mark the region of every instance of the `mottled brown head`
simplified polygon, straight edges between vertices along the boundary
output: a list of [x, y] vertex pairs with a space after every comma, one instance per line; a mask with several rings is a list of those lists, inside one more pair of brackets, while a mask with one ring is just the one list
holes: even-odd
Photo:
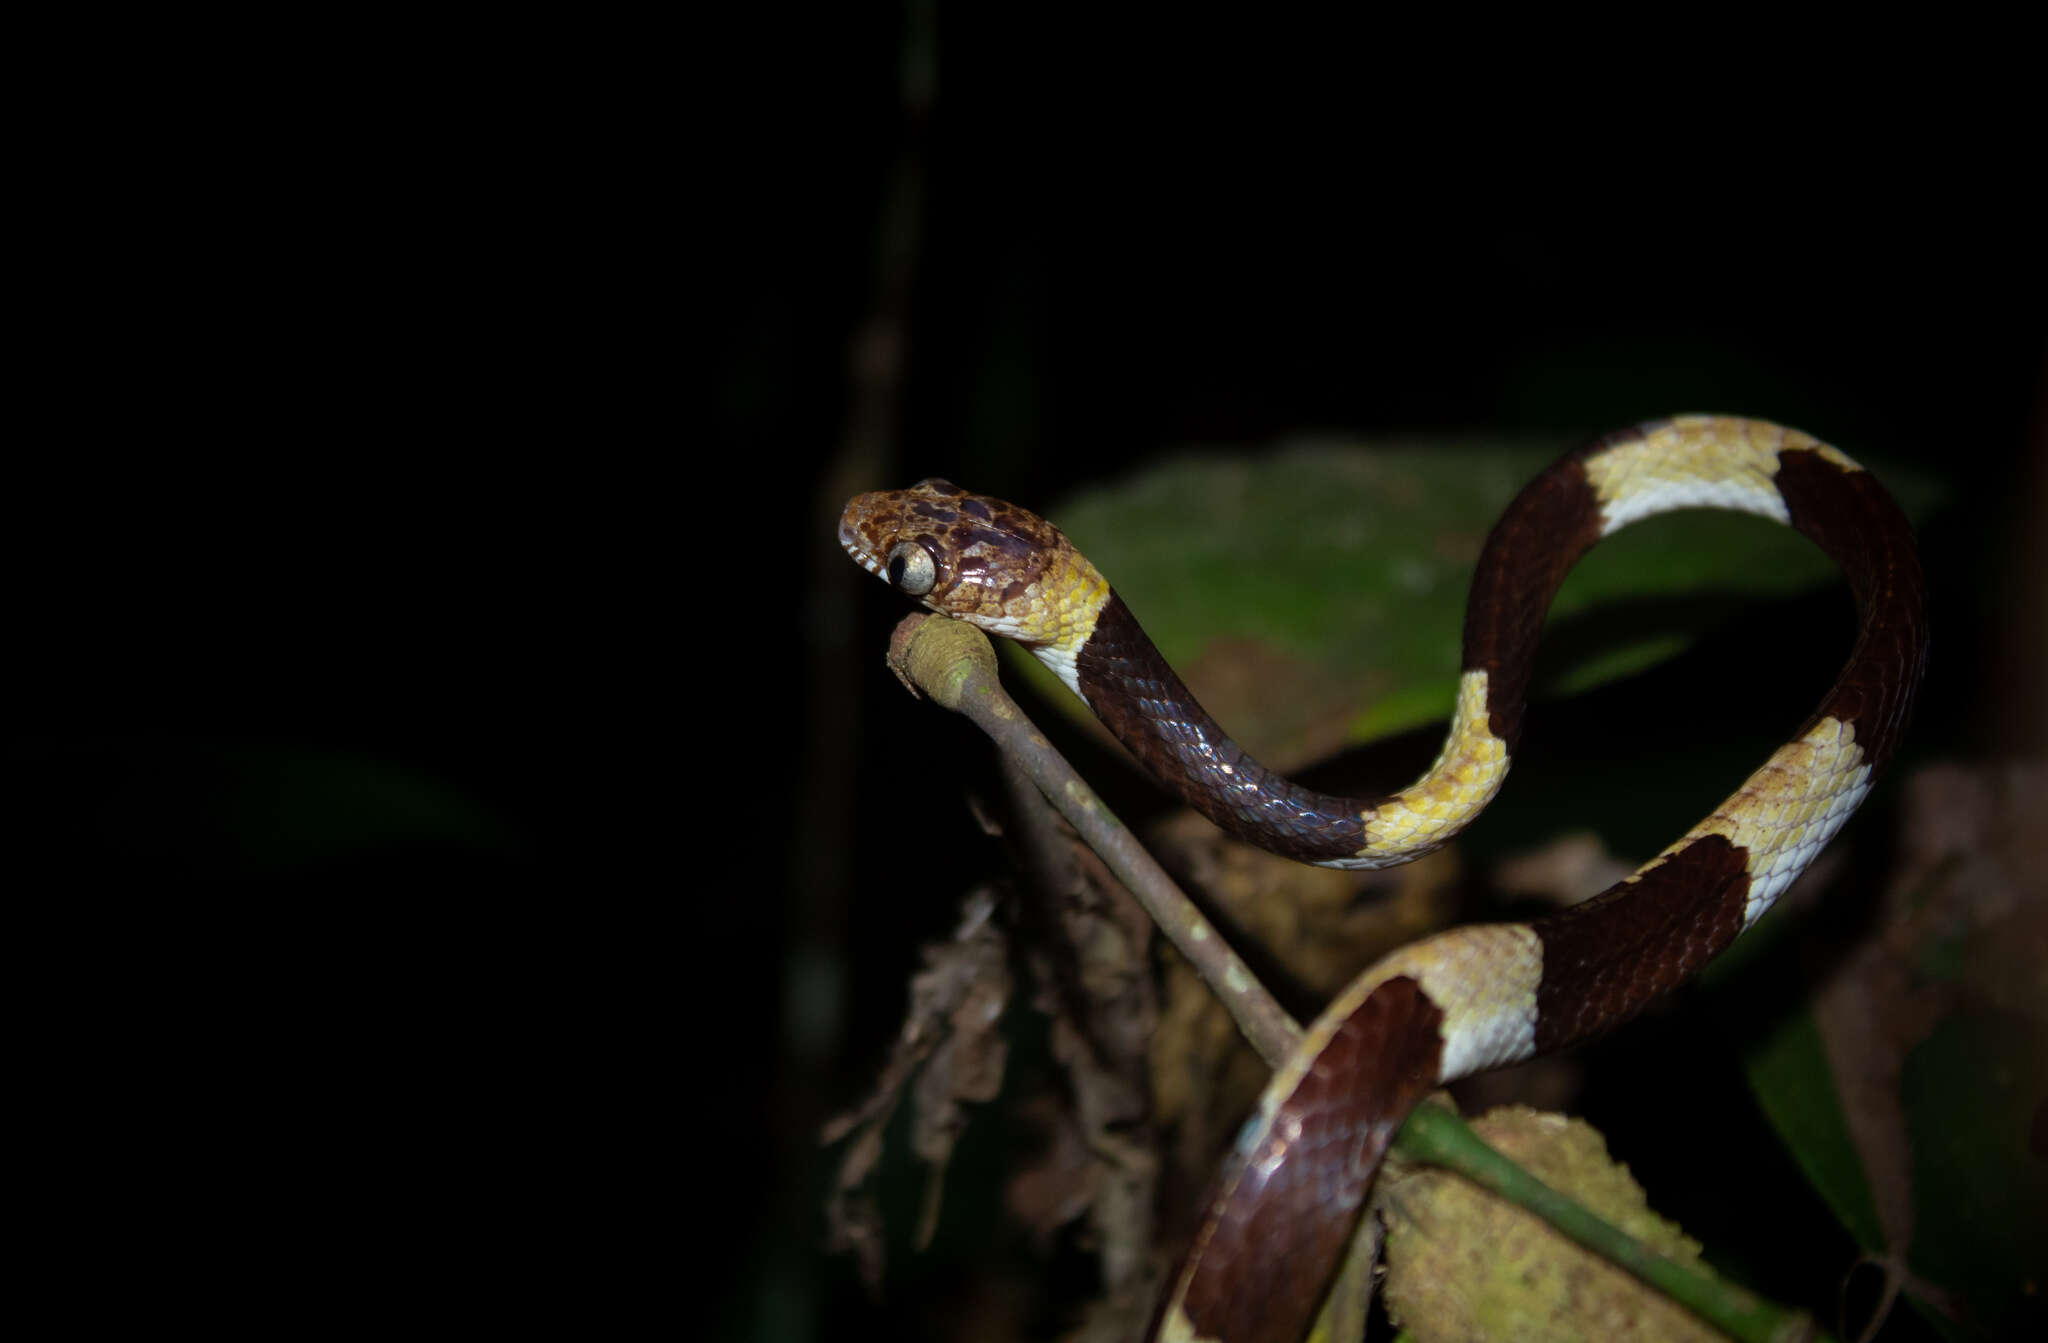
[[989, 630], [1030, 641], [1047, 637], [1030, 626], [1029, 612], [1061, 597], [1047, 590], [1071, 585], [1077, 567], [1093, 575], [1057, 528], [1034, 514], [999, 499], [971, 494], [948, 481], [930, 477], [905, 490], [873, 492], [857, 496], [844, 508], [839, 527], [840, 544], [857, 563], [934, 611], [969, 620]]

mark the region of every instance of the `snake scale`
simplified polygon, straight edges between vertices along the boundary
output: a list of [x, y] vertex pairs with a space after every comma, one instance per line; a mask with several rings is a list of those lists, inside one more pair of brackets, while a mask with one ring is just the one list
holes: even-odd
[[1707, 818], [1606, 892], [1549, 918], [1453, 929], [1402, 948], [1367, 969], [1332, 1001], [1271, 1080], [1219, 1177], [1186, 1257], [1167, 1285], [1151, 1336], [1167, 1343], [1295, 1343], [1307, 1332], [1396, 1126], [1438, 1084], [1554, 1050], [1615, 1025], [1691, 976], [1766, 911], [1857, 808], [1897, 746], [1911, 710], [1927, 649], [1924, 588], [1910, 527], [1883, 487], [1843, 453], [1793, 429], [1734, 417], [1686, 416], [1614, 432], [1552, 464], [1513, 499], [1483, 547], [1468, 603], [1456, 710], [1441, 754], [1422, 778], [1391, 796], [1341, 797], [1310, 791], [1259, 766], [1202, 710], [1098, 571], [1050, 524], [1021, 508], [937, 480], [854, 498], [841, 517], [839, 540], [855, 561], [930, 608], [1025, 644], [1073, 690], [1157, 781], [1230, 833], [1281, 855], [1332, 867], [1382, 867], [1406, 862], [1448, 843], [1499, 791], [1520, 735], [1535, 646], [1548, 604], [1575, 560], [1601, 538], [1636, 520], [1702, 506], [1760, 514], [1795, 528], [1830, 556], [1847, 577], [1860, 625], [1849, 660], [1806, 723]]

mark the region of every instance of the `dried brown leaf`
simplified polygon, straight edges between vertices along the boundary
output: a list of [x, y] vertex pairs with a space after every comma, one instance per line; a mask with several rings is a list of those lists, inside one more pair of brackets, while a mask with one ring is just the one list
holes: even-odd
[[[1867, 1175], [1887, 1242], [1895, 1248], [1912, 1243], [1912, 1158], [1898, 1084], [1906, 1056], [1964, 996], [2043, 1017], [2042, 942], [2048, 939], [2048, 837], [2038, 820], [2048, 813], [2048, 764], [2020, 762], [1985, 766], [1939, 765], [1922, 768], [1906, 780], [1898, 873], [1886, 893], [1879, 932], [1851, 950], [1817, 996], [1815, 1014], [1850, 1134]], [[1929, 956], [1941, 943], [1962, 947], [1961, 974], [1929, 974]]]
[[1611, 853], [1597, 834], [1588, 830], [1568, 833], [1540, 847], [1508, 857], [1494, 866], [1494, 886], [1504, 895], [1535, 898], [1560, 907], [1573, 905], [1594, 896], [1628, 875], [1634, 867]]
[[1040, 1254], [1047, 1253], [1057, 1231], [1087, 1213], [1100, 1191], [1104, 1172], [1069, 1110], [1054, 1096], [1045, 1092], [1020, 1105], [1016, 1117], [1020, 1123], [1036, 1131], [1040, 1139], [1037, 1155], [1012, 1176], [1006, 1188], [1006, 1203], [1012, 1215], [1026, 1228]]
[[1007, 942], [994, 918], [995, 896], [985, 889], [967, 895], [952, 941], [925, 946], [924, 967], [911, 981], [909, 1011], [892, 1053], [870, 1094], [857, 1107], [826, 1122], [820, 1136], [827, 1145], [854, 1135], [842, 1158], [826, 1207], [828, 1247], [856, 1255], [864, 1283], [878, 1293], [884, 1266], [884, 1230], [877, 1203], [864, 1187], [881, 1161], [884, 1132], [906, 1088], [913, 1096], [913, 1150], [931, 1167], [917, 1243], [926, 1244], [935, 1222], [945, 1166], [967, 1119], [960, 1103], [991, 1101], [1000, 1090], [1007, 1050], [997, 1028], [1010, 993]]
[[1024, 868], [1033, 876], [1024, 898], [1036, 1008], [1052, 1019], [1049, 1046], [1068, 1083], [1060, 1127], [1047, 1129], [1046, 1149], [1011, 1185], [1012, 1206], [1043, 1249], [1053, 1231], [1086, 1214], [1111, 1300], [1137, 1299], [1146, 1293], [1157, 1175], [1156, 1132], [1148, 1122], [1147, 1054], [1157, 1018], [1157, 998], [1150, 963], [1152, 924], [1134, 899], [1025, 781], [1013, 786]]

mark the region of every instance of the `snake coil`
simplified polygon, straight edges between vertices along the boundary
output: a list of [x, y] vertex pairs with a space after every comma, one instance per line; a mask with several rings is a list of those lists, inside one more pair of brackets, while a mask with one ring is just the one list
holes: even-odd
[[1281, 855], [1332, 867], [1389, 867], [1448, 843], [1498, 792], [1519, 739], [1535, 646], [1548, 604], [1575, 560], [1604, 535], [1651, 515], [1696, 506], [1756, 513], [1789, 525], [1816, 543], [1846, 574], [1860, 623], [1855, 646], [1833, 685], [1801, 728], [1711, 814], [1635, 872], [1595, 898], [1542, 920], [1456, 928], [1398, 950], [1366, 970], [1332, 1001], [1271, 1080], [1216, 1184], [1190, 1249], [1161, 1303], [1155, 1337], [1167, 1343], [1293, 1343], [1307, 1331], [1394, 1131], [1422, 1096], [1447, 1081], [1549, 1052], [1615, 1025], [1688, 978], [1768, 909], [1860, 804], [1902, 737], [1928, 647], [1923, 584], [1909, 525], [1882, 486], [1844, 454], [1794, 429], [1731, 417], [1687, 416], [1617, 431], [1559, 460], [1524, 487], [1489, 534], [1468, 599], [1457, 707], [1441, 754], [1420, 780], [1390, 796], [1346, 797], [1313, 792], [1265, 769], [1229, 739], [1193, 698], [1101, 575], [1049, 523], [1013, 505], [935, 479], [851, 500], [839, 525], [840, 542], [858, 563], [931, 609], [1019, 641], [1050, 666], [1159, 782], [1230, 833]]

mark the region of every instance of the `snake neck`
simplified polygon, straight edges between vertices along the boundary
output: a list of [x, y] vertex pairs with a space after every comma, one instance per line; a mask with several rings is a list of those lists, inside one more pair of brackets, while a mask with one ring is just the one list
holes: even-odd
[[1306, 788], [1263, 767], [1223, 732], [1173, 672], [1119, 597], [1106, 587], [1091, 630], [1070, 661], [1073, 688], [1152, 776], [1227, 832], [1273, 852], [1310, 863], [1341, 868], [1385, 868], [1411, 861], [1445, 845], [1477, 817], [1504, 783], [1511, 753], [1518, 741], [1538, 634], [1552, 599], [1572, 565], [1603, 534], [1600, 506], [1579, 460], [1567, 458], [1529, 484], [1494, 525], [1480, 558], [1467, 607], [1463, 663], [1455, 710], [1442, 750], [1428, 771], [1405, 789], [1389, 794], [1338, 796]]
[[1165, 660], [1119, 596], [1111, 590], [1097, 612], [1092, 631], [1072, 659], [1076, 691], [1148, 774], [1224, 830], [1276, 853], [1309, 863], [1353, 854], [1363, 845], [1364, 821], [1355, 801], [1305, 788], [1264, 767], [1220, 728]]
[[1194, 809], [1231, 834], [1280, 855], [1311, 863], [1346, 868], [1388, 867], [1413, 860], [1444, 845], [1485, 807], [1505, 779], [1509, 743], [1497, 734], [1488, 707], [1488, 672], [1468, 671], [1460, 681], [1458, 708], [1441, 754], [1425, 775], [1400, 793], [1353, 796], [1330, 794], [1305, 787], [1262, 765], [1223, 731], [1174, 672], [1118, 595], [1109, 590], [1097, 611], [1091, 632], [1067, 661], [1075, 690], [1146, 771]]
[[1524, 488], [1490, 533], [1476, 571], [1465, 622], [1463, 667], [1453, 717], [1441, 751], [1428, 771], [1407, 788], [1391, 794], [1340, 796], [1305, 788], [1262, 766], [1224, 733], [1180, 681], [1119, 597], [1106, 587], [1091, 630], [1071, 658], [1072, 686], [1150, 774], [1223, 829], [1262, 848], [1301, 861], [1339, 868], [1384, 868], [1406, 863], [1442, 847], [1474, 820], [1499, 791], [1519, 736], [1538, 632], [1566, 572], [1601, 535], [1600, 510], [1578, 462], [1569, 458]]

